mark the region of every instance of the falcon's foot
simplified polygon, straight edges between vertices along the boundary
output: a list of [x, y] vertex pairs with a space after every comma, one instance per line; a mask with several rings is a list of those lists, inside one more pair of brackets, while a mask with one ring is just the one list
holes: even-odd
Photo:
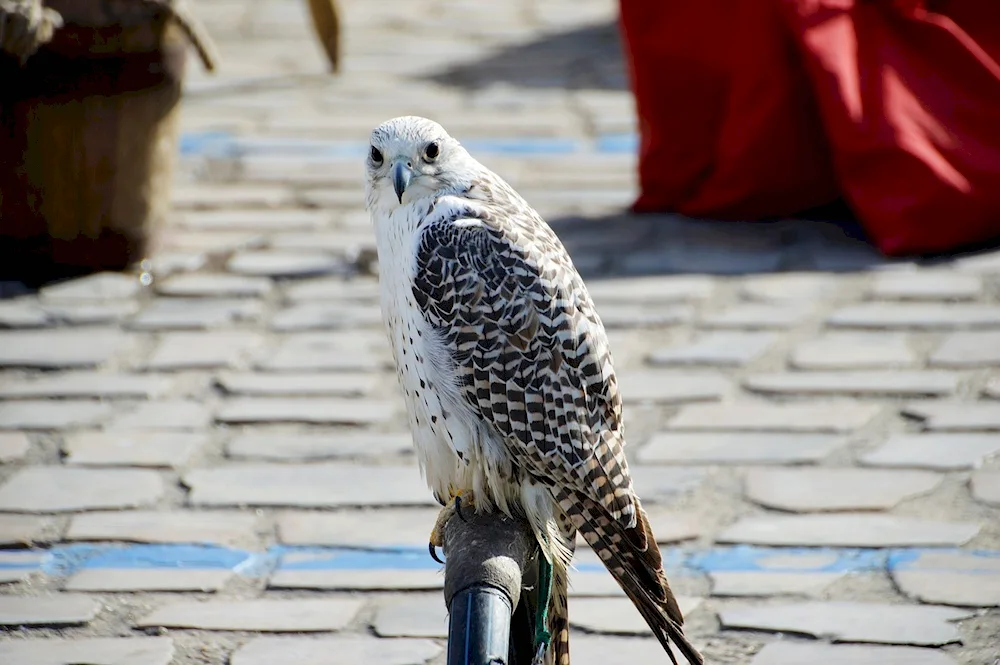
[[431, 557], [440, 564], [445, 563], [437, 556], [436, 549], [444, 547], [445, 526], [451, 518], [457, 514], [459, 518], [464, 520], [463, 513], [475, 510], [474, 496], [472, 490], [459, 490], [454, 492], [450, 500], [446, 502], [438, 515], [431, 533], [428, 546]]

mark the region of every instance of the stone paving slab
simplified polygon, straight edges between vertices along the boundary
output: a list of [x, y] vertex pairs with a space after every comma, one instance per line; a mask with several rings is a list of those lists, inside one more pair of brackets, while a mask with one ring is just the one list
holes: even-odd
[[250, 322], [260, 317], [263, 311], [262, 305], [259, 301], [216, 298], [162, 298], [156, 300], [131, 319], [128, 326], [134, 330], [154, 331], [163, 330], [195, 330], [215, 328], [240, 322]]
[[789, 328], [803, 321], [811, 315], [811, 307], [804, 307], [800, 304], [794, 305], [755, 303], [744, 303], [732, 306], [724, 311], [706, 314], [701, 317], [700, 322], [702, 326], [714, 328], [753, 329], [778, 329]]
[[878, 414], [881, 408], [876, 405], [842, 401], [838, 402], [786, 404], [780, 405], [739, 403], [719, 404], [697, 404], [684, 406], [669, 424], [671, 430], [732, 431], [817, 432], [846, 433], [863, 426]]
[[833, 294], [838, 289], [837, 280], [830, 275], [804, 272], [780, 272], [771, 274], [746, 275], [740, 281], [740, 295], [745, 299], [764, 302], [779, 301], [814, 301]]
[[989, 380], [987, 384], [983, 389], [983, 393], [984, 397], [1000, 400], [1000, 377], [994, 377]]
[[163, 400], [143, 403], [111, 421], [105, 429], [114, 430], [196, 430], [204, 428], [211, 422], [212, 416], [211, 409], [202, 403], [194, 400]]
[[0, 641], [0, 661], [10, 663], [22, 663], [34, 665], [67, 665], [71, 663], [85, 663], [89, 665], [170, 665], [174, 660], [175, 649], [173, 640], [168, 637], [128, 637], [124, 638], [86, 638], [78, 639], [56, 638], [36, 638], [28, 640], [14, 640]]
[[983, 304], [919, 304], [865, 303], [844, 308], [835, 312], [827, 318], [827, 323], [833, 327], [884, 329], [912, 329], [943, 330], [963, 328], [1000, 327], [1000, 306]]
[[183, 482], [191, 488], [190, 503], [201, 506], [284, 506], [307, 507], [431, 505], [434, 501], [415, 466], [373, 466], [331, 463], [309, 465], [243, 464], [207, 469], [197, 469], [184, 475]]
[[909, 367], [917, 364], [917, 355], [912, 348], [907, 335], [898, 333], [854, 333], [834, 332], [797, 344], [792, 350], [789, 363], [792, 367], [802, 370], [854, 370], [901, 367]]
[[832, 584], [844, 576], [844, 573], [832, 572], [755, 572], [733, 571], [716, 571], [709, 574], [712, 584], [712, 595], [720, 597], [766, 597], [787, 595], [802, 596], [817, 596]]
[[381, 637], [397, 637], [446, 638], [448, 631], [448, 613], [441, 594], [413, 594], [403, 598], [395, 599], [381, 603], [376, 611], [375, 618], [372, 624], [375, 633]]
[[659, 432], [633, 454], [636, 460], [656, 464], [796, 464], [818, 462], [843, 444], [843, 438], [835, 435], [811, 434], [735, 432], [695, 433]]
[[278, 374], [254, 373], [236, 373], [226, 372], [215, 377], [215, 382], [226, 392], [233, 395], [258, 396], [322, 396], [357, 397], [370, 394], [379, 383], [379, 376], [365, 373], [286, 373]]
[[152, 504], [160, 498], [165, 490], [161, 477], [155, 471], [130, 469], [78, 469], [49, 466], [22, 468], [0, 487], [0, 511], [19, 512], [67, 512], [93, 509], [128, 508]]
[[[603, 665], [619, 662], [625, 653], [632, 662], [641, 663], [657, 663], [665, 658], [663, 647], [653, 638], [592, 636], [576, 634], [571, 636], [570, 645], [571, 662], [575, 665]], [[704, 644], [696, 637], [693, 641], [695, 648], [704, 649]], [[681, 663], [682, 656], [674, 649], [675, 656]]]
[[156, 397], [170, 391], [173, 383], [171, 378], [152, 375], [115, 374], [100, 372], [71, 372], [44, 376], [31, 380], [13, 379], [0, 383], [0, 398], [123, 398], [146, 399]]
[[146, 370], [176, 371], [183, 370], [221, 368], [231, 366], [262, 343], [262, 339], [258, 334], [248, 331], [211, 331], [198, 333], [184, 332], [172, 332], [160, 334], [159, 342], [143, 365]]
[[307, 397], [285, 398], [248, 398], [229, 399], [217, 412], [215, 417], [220, 422], [230, 424], [274, 423], [290, 422], [323, 425], [374, 425], [391, 421], [395, 416], [395, 403], [386, 401]]
[[[687, 246], [683, 243], [661, 246], [654, 249], [638, 249], [629, 253], [615, 269], [625, 274], [640, 275], [652, 272], [685, 273], [704, 273], [722, 275], [736, 275], [740, 274], [772, 271], [778, 268], [782, 259], [781, 253], [777, 249], [764, 246], [757, 248], [737, 248], [719, 238], [717, 246], [711, 246], [710, 242], [705, 244], [710, 246]], [[766, 239], [759, 244], [767, 245]], [[620, 210], [622, 206], [614, 206]]]
[[917, 403], [907, 404], [901, 411], [903, 415], [921, 420], [925, 429], [935, 431], [1000, 431], [1000, 409], [994, 403], [962, 403], [937, 402], [925, 404]]
[[62, 448], [66, 456], [65, 463], [75, 465], [159, 467], [182, 467], [187, 465], [192, 459], [209, 441], [208, 435], [203, 433], [134, 431], [126, 432], [83, 432], [66, 435]]
[[742, 384], [746, 389], [756, 392], [790, 395], [864, 395], [945, 396], [955, 393], [959, 383], [959, 375], [947, 372], [921, 371], [867, 372], [853, 371], [833, 372], [794, 372], [751, 375], [743, 380]]
[[[599, 571], [583, 571], [574, 569], [570, 571], [569, 577], [570, 581], [569, 598], [586, 597], [609, 597], [624, 596], [624, 592], [611, 574], [605, 570]], [[583, 550], [583, 546], [578, 546], [576, 556], [580, 557]]]
[[324, 278], [307, 279], [289, 284], [284, 291], [285, 298], [292, 302], [330, 301], [361, 302], [376, 303], [379, 297], [379, 286], [377, 280], [366, 279], [362, 278], [348, 279], [341, 277], [328, 277]]
[[970, 483], [970, 487], [972, 494], [976, 500], [987, 505], [1000, 506], [1000, 471], [987, 471], [978, 471], [971, 476]]
[[425, 548], [438, 513], [436, 508], [414, 508], [410, 509], [345, 510], [332, 513], [302, 512], [285, 512], [277, 516], [278, 540], [286, 545], [302, 546], [306, 545], [374, 548], [385, 547], [395, 548], [406, 547], [420, 549]]
[[955, 661], [947, 654], [942, 652], [923, 648], [858, 645], [830, 645], [819, 642], [801, 643], [778, 641], [767, 644], [751, 661], [751, 665], [802, 665], [808, 663], [822, 663], [826, 665], [954, 665]]
[[332, 272], [344, 272], [343, 261], [327, 254], [315, 252], [309, 253], [282, 251], [249, 251], [236, 254], [226, 263], [226, 269], [235, 274], [247, 276], [280, 277], [301, 277], [314, 276]]
[[[652, 632], [639, 613], [628, 598], [579, 598], [573, 600], [570, 618], [570, 625], [596, 633], [623, 635], [652, 635]], [[685, 596], [678, 596], [677, 600], [683, 616], [687, 617], [701, 605], [704, 599]]]
[[135, 314], [141, 305], [136, 301], [121, 301], [119, 302], [63, 304], [46, 304], [42, 307], [51, 322], [57, 325], [88, 326], [119, 324]]
[[979, 466], [984, 458], [1000, 451], [1000, 437], [989, 433], [928, 433], [924, 434], [899, 434], [891, 436], [887, 441], [874, 450], [859, 457], [861, 463], [869, 466], [922, 468], [942, 471], [968, 469]]
[[381, 311], [374, 305], [361, 305], [339, 304], [333, 308], [327, 303], [314, 304], [308, 303], [291, 306], [275, 313], [270, 322], [271, 329], [278, 332], [294, 332], [318, 330], [349, 330], [357, 328], [377, 328], [382, 325]]
[[69, 577], [63, 585], [63, 590], [70, 591], [109, 593], [132, 592], [199, 592], [206, 593], [219, 591], [234, 574], [232, 570], [183, 570], [168, 568], [127, 569], [122, 570], [102, 568], [81, 570]]
[[656, 350], [649, 357], [649, 362], [654, 365], [699, 365], [725, 367], [744, 365], [765, 352], [767, 348], [777, 341], [777, 336], [767, 332], [725, 332], [707, 333], [688, 343]]
[[258, 185], [251, 187], [243, 185], [194, 184], [175, 187], [172, 193], [172, 203], [175, 208], [182, 210], [204, 210], [222, 208], [237, 208], [254, 209], [282, 207], [292, 202], [290, 191], [283, 187], [270, 187]]
[[42, 539], [47, 530], [48, 519], [41, 517], [26, 515], [12, 515], [0, 514], [0, 546], [23, 546]]
[[15, 300], [0, 302], [0, 327], [18, 329], [46, 327], [52, 323], [52, 316], [32, 298], [20, 298]]
[[192, 628], [207, 630], [229, 630], [271, 632], [320, 632], [341, 630], [348, 626], [363, 606], [363, 601], [350, 598], [301, 598], [297, 599], [265, 599], [234, 601], [179, 601], [164, 606], [137, 620], [136, 625], [142, 627]]
[[692, 309], [685, 305], [645, 305], [633, 303], [618, 303], [602, 307], [600, 316], [603, 324], [607, 329], [632, 328], [652, 328], [672, 326], [684, 323], [690, 320], [692, 316]]
[[395, 639], [389, 640], [357, 635], [346, 635], [313, 639], [298, 637], [259, 637], [251, 640], [237, 650], [232, 657], [231, 665], [277, 665], [281, 663], [293, 663], [297, 665], [328, 665], [332, 653], [346, 663], [377, 663], [381, 665], [422, 665], [442, 653], [443, 649], [437, 642], [425, 639]]
[[0, 463], [8, 463], [20, 460], [26, 456], [31, 447], [31, 443], [28, 437], [22, 432], [0, 432]]
[[987, 366], [1000, 366], [1000, 331], [996, 332], [974, 331], [976, 332], [959, 332], [948, 335], [940, 345], [930, 355], [929, 362], [932, 366], [969, 368], [977, 369]]
[[375, 458], [413, 454], [412, 436], [408, 433], [386, 434], [375, 432], [361, 432], [344, 429], [337, 429], [324, 432], [293, 433], [277, 432], [248, 432], [237, 435], [225, 445], [226, 455], [233, 458], [253, 459], [273, 461], [298, 461], [349, 458]]
[[[626, 279], [604, 279], [588, 282], [588, 290], [598, 307], [623, 301], [648, 303], [653, 302], [661, 303], [699, 301], [709, 298], [715, 289], [715, 285], [709, 277], [696, 275], [667, 275], [644, 278]], [[598, 242], [606, 242], [606, 235], [600, 234]]]
[[[647, 514], [651, 526], [659, 544], [670, 544], [698, 538], [706, 533], [705, 528], [694, 515], [681, 512], [664, 510], [659, 508], [651, 507]], [[577, 540], [581, 545], [585, 543], [581, 537]]]
[[748, 472], [745, 479], [745, 493], [748, 499], [765, 507], [794, 512], [888, 510], [901, 501], [932, 492], [942, 481], [941, 475], [923, 471], [886, 471], [843, 468], [824, 468], [820, 469], [755, 469]]
[[[309, 569], [286, 569], [280, 568], [268, 579], [268, 588], [276, 590], [368, 591], [438, 591], [444, 587], [443, 573], [427, 569], [387, 568], [376, 570], [332, 569], [323, 570]], [[309, 562], [309, 555], [303, 555], [296, 563]]]
[[119, 511], [93, 512], [74, 516], [64, 539], [72, 541], [121, 541], [147, 543], [199, 543], [223, 545], [238, 545], [253, 542], [255, 538], [256, 515], [231, 511], [203, 512], [175, 511]]
[[855, 513], [840, 514], [750, 517], [742, 518], [716, 536], [719, 543], [737, 543], [776, 546], [847, 547], [959, 546], [973, 538], [981, 528], [977, 524], [928, 520], [917, 518]]
[[101, 603], [94, 599], [83, 595], [59, 594], [39, 597], [28, 597], [0, 596], [0, 626], [35, 626], [77, 625], [86, 623], [94, 619], [102, 609]]
[[705, 478], [705, 470], [701, 468], [666, 468], [657, 466], [635, 465], [630, 469], [634, 487], [638, 495], [642, 497], [643, 505], [648, 507], [654, 504], [673, 502], [686, 493], [694, 490], [700, 486]]
[[903, 593], [923, 603], [975, 607], [1000, 607], [1000, 556], [979, 556], [958, 552], [922, 553], [916, 560], [891, 561], [889, 568], [893, 581]]
[[938, 270], [934, 271], [892, 271], [876, 274], [868, 293], [870, 298], [889, 300], [942, 300], [946, 301], [975, 300], [981, 295], [983, 288], [982, 280], [978, 276], [954, 272], [949, 270]]
[[10, 402], [0, 402], [0, 430], [53, 430], [91, 426], [107, 420], [114, 410], [110, 404], [89, 401], [67, 400], [57, 402], [36, 400], [26, 400]]
[[353, 338], [338, 337], [334, 334], [302, 333], [288, 336], [278, 344], [278, 348], [262, 355], [257, 364], [260, 369], [279, 372], [316, 371], [371, 371], [391, 368], [391, 359], [374, 351], [370, 345]]
[[139, 280], [133, 275], [110, 272], [102, 272], [45, 286], [40, 289], [39, 294], [42, 300], [51, 302], [60, 301], [72, 302], [87, 301], [116, 301], [129, 298], [139, 294], [143, 287]]
[[156, 284], [156, 292], [162, 295], [185, 298], [200, 297], [225, 298], [244, 297], [263, 297], [273, 289], [273, 283], [269, 278], [234, 275], [223, 273], [216, 274], [206, 273], [175, 274]]
[[845, 642], [857, 642], [925, 646], [936, 646], [961, 642], [961, 636], [952, 621], [970, 616], [967, 611], [941, 607], [828, 601], [799, 603], [724, 610], [718, 614], [723, 627], [774, 632], [805, 634]]
[[309, 230], [322, 228], [328, 225], [332, 216], [322, 211], [298, 210], [241, 210], [235, 211], [223, 209], [219, 210], [190, 210], [177, 217], [178, 224], [186, 228], [211, 231], [226, 230], [244, 230], [267, 231], [292, 230]]
[[620, 390], [626, 403], [644, 402], [660, 404], [673, 404], [706, 401], [716, 401], [722, 398], [730, 391], [731, 383], [722, 376], [711, 374], [681, 373], [670, 371], [648, 370], [627, 370], [618, 375]]

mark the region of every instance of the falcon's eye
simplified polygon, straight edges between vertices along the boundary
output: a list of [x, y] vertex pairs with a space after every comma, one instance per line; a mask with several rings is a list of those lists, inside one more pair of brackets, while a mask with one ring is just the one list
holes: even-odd
[[370, 158], [373, 164], [377, 166], [383, 162], [383, 155], [376, 147], [372, 146], [370, 152]]
[[438, 156], [441, 149], [437, 141], [429, 143], [425, 148], [424, 153], [424, 159], [429, 162], [434, 161]]

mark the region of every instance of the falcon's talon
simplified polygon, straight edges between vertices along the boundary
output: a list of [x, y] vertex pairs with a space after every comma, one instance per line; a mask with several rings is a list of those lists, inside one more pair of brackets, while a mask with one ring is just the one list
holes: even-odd
[[437, 546], [433, 542], [429, 542], [428, 545], [429, 551], [431, 558], [435, 560], [438, 564], [444, 565], [445, 561], [438, 557], [436, 550], [437, 550]]
[[456, 514], [462, 521], [467, 523], [467, 519], [465, 517], [462, 512], [461, 499], [461, 494], [457, 494], [454, 498], [454, 509]]

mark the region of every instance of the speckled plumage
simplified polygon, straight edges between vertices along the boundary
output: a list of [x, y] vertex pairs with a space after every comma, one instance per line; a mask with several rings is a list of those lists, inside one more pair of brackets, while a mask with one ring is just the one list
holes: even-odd
[[605, 331], [583, 282], [555, 233], [509, 185], [475, 160], [437, 124], [423, 118], [407, 117], [390, 120], [374, 130], [368, 164], [367, 205], [376, 229], [383, 314], [408, 409], [418, 459], [430, 487], [442, 503], [458, 491], [473, 491], [477, 508], [526, 516], [555, 570], [550, 620], [553, 642], [548, 663], [569, 663], [566, 603], [566, 573], [578, 529], [616, 577], [664, 645], [673, 640], [691, 662], [702, 662], [681, 633], [682, 617], [663, 574], [658, 548], [633, 487], [624, 453], [622, 405]]

